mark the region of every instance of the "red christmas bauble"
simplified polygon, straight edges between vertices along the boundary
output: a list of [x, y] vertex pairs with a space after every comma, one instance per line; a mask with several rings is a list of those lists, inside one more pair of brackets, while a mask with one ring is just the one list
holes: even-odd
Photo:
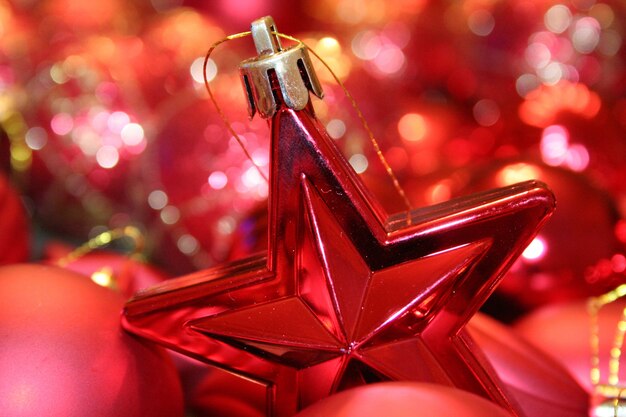
[[[192, 259], [195, 268], [200, 269], [225, 259], [233, 233], [243, 214], [260, 201], [265, 201], [267, 194], [267, 184], [226, 129], [211, 103], [191, 97], [189, 101], [170, 117], [163, 117], [163, 125], [155, 141], [154, 167], [158, 167], [158, 173], [148, 185], [150, 192], [149, 205], [158, 216], [157, 222], [152, 228], [164, 229], [175, 245], [174, 249]], [[235, 127], [246, 144], [248, 150], [261, 165], [267, 165], [269, 132], [263, 119], [257, 118], [249, 124], [236, 123]], [[156, 249], [156, 258], [166, 262], [172, 262], [172, 250], [165, 247], [161, 241]], [[229, 100], [222, 100], [224, 107], [229, 114], [234, 114], [226, 105], [237, 102], [243, 106], [234, 108], [245, 109], [244, 96], [238, 93]], [[229, 86], [217, 82], [217, 90], [232, 89], [232, 82], [241, 83], [233, 78]], [[244, 113], [240, 112], [233, 120], [245, 118]], [[177, 265], [167, 265], [170, 269], [181, 263], [177, 261]]]
[[460, 193], [467, 193], [499, 187], [530, 179], [537, 179], [546, 183], [556, 195], [558, 209], [500, 284], [499, 291], [510, 296], [525, 307], [534, 307], [549, 303], [601, 294], [624, 280], [614, 274], [603, 278], [592, 276], [588, 273], [601, 260], [610, 260], [612, 256], [623, 251], [623, 246], [615, 234], [619, 216], [615, 202], [609, 194], [597, 186], [584, 174], [530, 160], [495, 162], [482, 171], [474, 173], [473, 178]]
[[[586, 301], [573, 301], [571, 302], [545, 306], [531, 313], [516, 323], [514, 327], [517, 333], [552, 357], [566, 368], [586, 390], [590, 394], [594, 393], [590, 375], [591, 363], [591, 321]], [[623, 310], [626, 305], [623, 300], [604, 306], [598, 315], [599, 335], [599, 352], [601, 380], [607, 381], [608, 374], [608, 364], [617, 329], [617, 325], [622, 316]], [[622, 369], [620, 373], [620, 381], [626, 380], [626, 374]]]
[[167, 417], [183, 415], [182, 393], [175, 368], [163, 350], [124, 332], [120, 326], [119, 317], [124, 301], [118, 294], [95, 284], [81, 275], [57, 267], [29, 264], [18, 264], [0, 268], [0, 398], [0, 407], [6, 415], [25, 417], [46, 415], [55, 417], [82, 416], [108, 416]]
[[19, 197], [5, 177], [0, 174], [0, 265], [27, 261], [29, 254], [29, 229], [23, 206]]
[[557, 415], [561, 417], [578, 417], [586, 414], [588, 407], [588, 394], [569, 373], [567, 369], [550, 355], [532, 345], [518, 335], [509, 327], [483, 314], [477, 314], [470, 321], [466, 327], [473, 339], [480, 347], [489, 361], [512, 395], [518, 402], [528, 417], [540, 417], [548, 415]]
[[442, 417], [502, 417], [509, 416], [508, 412], [485, 399], [473, 394], [454, 388], [434, 384], [407, 382], [384, 382], [355, 388], [333, 395], [318, 402], [298, 413], [297, 417], [376, 417], [380, 416], [407, 417], [436, 415]]
[[155, 285], [169, 278], [167, 274], [156, 267], [134, 257], [116, 252], [103, 250], [91, 252], [69, 261], [64, 261], [73, 249], [60, 243], [51, 243], [45, 249], [46, 262], [56, 266], [60, 260], [63, 268], [74, 271], [91, 278], [95, 282], [104, 286], [116, 289], [127, 299], [139, 290]]

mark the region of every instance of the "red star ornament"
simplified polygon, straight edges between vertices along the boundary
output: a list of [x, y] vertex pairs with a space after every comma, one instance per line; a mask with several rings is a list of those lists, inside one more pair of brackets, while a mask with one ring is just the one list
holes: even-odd
[[[389, 217], [372, 197], [315, 116], [308, 98], [304, 105], [294, 105], [289, 99], [292, 95], [278, 72], [268, 75], [275, 102], [264, 108], [256, 96], [252, 108], [271, 115], [271, 156], [268, 253], [175, 279], [138, 294], [127, 303], [123, 320], [126, 329], [215, 366], [221, 375], [215, 389], [237, 393], [237, 401], [247, 403], [246, 416], [288, 417], [316, 401], [342, 389], [376, 381], [395, 380], [429, 381], [458, 387], [489, 398], [519, 416], [523, 414], [473, 341], [462, 327], [483, 304], [513, 261], [518, 257], [554, 209], [554, 196], [543, 184], [532, 181]], [[316, 80], [307, 62], [296, 72], [304, 86], [316, 91]], [[274, 54], [292, 53], [295, 47]]]

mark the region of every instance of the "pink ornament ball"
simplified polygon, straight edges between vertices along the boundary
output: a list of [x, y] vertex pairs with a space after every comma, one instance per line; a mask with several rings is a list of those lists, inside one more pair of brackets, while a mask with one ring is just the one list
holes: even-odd
[[433, 416], [442, 417], [511, 417], [508, 412], [491, 402], [478, 396], [458, 389], [445, 386], [425, 383], [403, 382], [386, 382], [368, 385], [341, 392], [318, 402], [298, 413], [295, 417], [378, 417], [382, 416], [399, 417]]
[[183, 415], [182, 393], [175, 368], [163, 350], [124, 332], [120, 326], [120, 313], [125, 300], [117, 293], [97, 285], [81, 275], [58, 267], [30, 264], [16, 264], [0, 268], [0, 409], [3, 415], [15, 417], [81, 417], [88, 416], [111, 417], [175, 417]]
[[586, 414], [589, 406], [589, 396], [563, 364], [548, 353], [528, 342], [511, 328], [483, 314], [478, 313], [470, 321], [466, 327], [472, 338], [481, 349], [506, 387], [508, 392], [518, 403], [525, 417], [542, 417], [550, 415], [562, 417], [579, 417]]

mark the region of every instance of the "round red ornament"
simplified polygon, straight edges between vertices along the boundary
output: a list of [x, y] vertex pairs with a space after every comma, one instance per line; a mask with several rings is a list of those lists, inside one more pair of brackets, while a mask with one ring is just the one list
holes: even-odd
[[385, 382], [360, 387], [348, 390], [324, 399], [298, 413], [296, 417], [376, 417], [383, 416], [404, 417], [427, 416], [435, 415], [441, 417], [511, 417], [508, 413], [503, 409], [481, 397], [458, 389], [434, 384], [407, 382]]
[[602, 260], [610, 260], [612, 256], [624, 249], [615, 233], [619, 218], [617, 206], [611, 195], [599, 187], [585, 174], [528, 159], [495, 162], [481, 171], [474, 172], [468, 186], [458, 194], [464, 194], [508, 185], [530, 179], [535, 179], [545, 182], [555, 194], [557, 201], [557, 210], [500, 284], [499, 291], [528, 308], [555, 302], [583, 298], [604, 293], [623, 281], [614, 275], [600, 278], [591, 274], [593, 268]]
[[183, 415], [182, 393], [175, 368], [163, 350], [124, 332], [120, 326], [119, 316], [124, 300], [116, 293], [95, 284], [83, 276], [57, 267], [29, 264], [18, 264], [0, 268], [0, 391], [0, 408], [4, 415], [19, 417], [42, 416], [58, 417], [85, 416], [101, 416], [174, 417]]
[[[591, 322], [586, 301], [574, 301], [572, 302], [546, 306], [533, 312], [519, 321], [514, 327], [517, 333], [552, 357], [564, 366], [590, 394], [594, 393], [590, 375], [591, 363]], [[619, 301], [603, 307], [598, 315], [599, 354], [601, 379], [605, 381], [608, 375], [608, 364], [619, 321], [626, 303]], [[622, 371], [620, 375], [620, 381], [626, 381], [626, 373]]]
[[528, 417], [542, 417], [548, 415], [557, 415], [561, 417], [578, 417], [586, 414], [588, 407], [588, 394], [568, 372], [564, 366], [550, 355], [532, 345], [518, 335], [509, 327], [483, 314], [478, 313], [472, 318], [466, 327], [473, 339], [480, 347], [489, 361], [512, 395], [518, 402]]
[[[244, 213], [267, 198], [267, 183], [247, 158], [239, 145], [226, 129], [211, 103], [193, 98], [170, 118], [162, 117], [163, 126], [155, 139], [154, 165], [158, 170], [152, 181], [147, 183], [150, 190], [148, 203], [158, 217], [151, 229], [165, 228], [167, 237], [173, 240], [175, 248], [166, 248], [164, 237], [155, 249], [156, 257], [171, 269], [182, 263], [172, 259], [173, 251], [177, 250], [193, 260], [195, 269], [205, 268], [225, 258], [236, 227]], [[268, 128], [261, 120], [257, 119], [249, 124], [236, 123], [234, 127], [245, 142], [248, 150], [265, 172], [268, 159], [267, 143], [268, 139]], [[230, 85], [217, 83], [217, 92], [232, 87], [232, 82], [240, 83], [238, 79], [232, 79]], [[226, 106], [238, 101], [222, 100], [225, 109], [232, 115]], [[232, 120], [245, 119], [243, 112], [239, 117], [231, 117]], [[178, 273], [190, 272], [191, 268], [182, 271], [178, 268]], [[239, 108], [245, 108], [243, 102]], [[241, 93], [241, 101], [245, 98]]]
[[166, 273], [134, 256], [111, 251], [102, 250], [91, 252], [73, 259], [67, 256], [72, 252], [71, 248], [60, 243], [52, 243], [47, 246], [45, 250], [48, 263], [61, 266], [66, 269], [77, 272], [90, 278], [95, 282], [104, 286], [116, 289], [126, 298], [130, 297], [139, 290], [155, 285], [169, 278]]

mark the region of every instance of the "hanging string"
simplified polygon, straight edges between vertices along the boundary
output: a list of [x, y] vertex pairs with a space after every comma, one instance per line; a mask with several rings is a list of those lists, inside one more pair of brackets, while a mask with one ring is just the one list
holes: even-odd
[[127, 238], [131, 239], [133, 246], [131, 256], [140, 254], [143, 250], [145, 245], [145, 240], [143, 235], [139, 229], [133, 226], [125, 226], [127, 227], [114, 229], [104, 232], [91, 239], [62, 258], [56, 261], [57, 265], [63, 267], [69, 264], [95, 249], [97, 249], [105, 246], [116, 240]]
[[269, 183], [267, 176], [255, 162], [241, 138], [234, 129], [228, 118], [219, 105], [212, 92], [207, 75], [207, 66], [211, 55], [215, 48], [221, 44], [228, 41], [245, 37], [250, 36], [252, 32], [248, 31], [230, 35], [214, 43], [208, 50], [203, 63], [203, 77], [206, 89], [213, 104], [229, 131], [238, 143], [246, 156], [251, 162], [265, 182]]
[[613, 399], [614, 417], [619, 417], [620, 401], [620, 400], [626, 391], [626, 388], [621, 388], [618, 393], [618, 394], [614, 400]]
[[[297, 38], [277, 32], [271, 32], [277, 36], [304, 45], [324, 66], [329, 71], [333, 78], [341, 88], [353, 107], [374, 148], [377, 155], [388, 175], [392, 180], [394, 187], [401, 198], [407, 209], [407, 222], [411, 225], [411, 218], [410, 213], [412, 206], [404, 190], [400, 184], [391, 167], [384, 156], [378, 143], [369, 125], [354, 98], [337, 75], [323, 59], [314, 51]], [[209, 59], [216, 47], [225, 42], [236, 39], [250, 36], [252, 32], [248, 31], [227, 36], [213, 44], [208, 50], [204, 60], [203, 69], [203, 75], [205, 86], [211, 100], [229, 131], [237, 141], [248, 159], [250, 160], [264, 180], [268, 182], [267, 178], [260, 168], [255, 162], [240, 137], [235, 131], [226, 115], [218, 104], [211, 90], [209, 81], [207, 77], [207, 68]]]

